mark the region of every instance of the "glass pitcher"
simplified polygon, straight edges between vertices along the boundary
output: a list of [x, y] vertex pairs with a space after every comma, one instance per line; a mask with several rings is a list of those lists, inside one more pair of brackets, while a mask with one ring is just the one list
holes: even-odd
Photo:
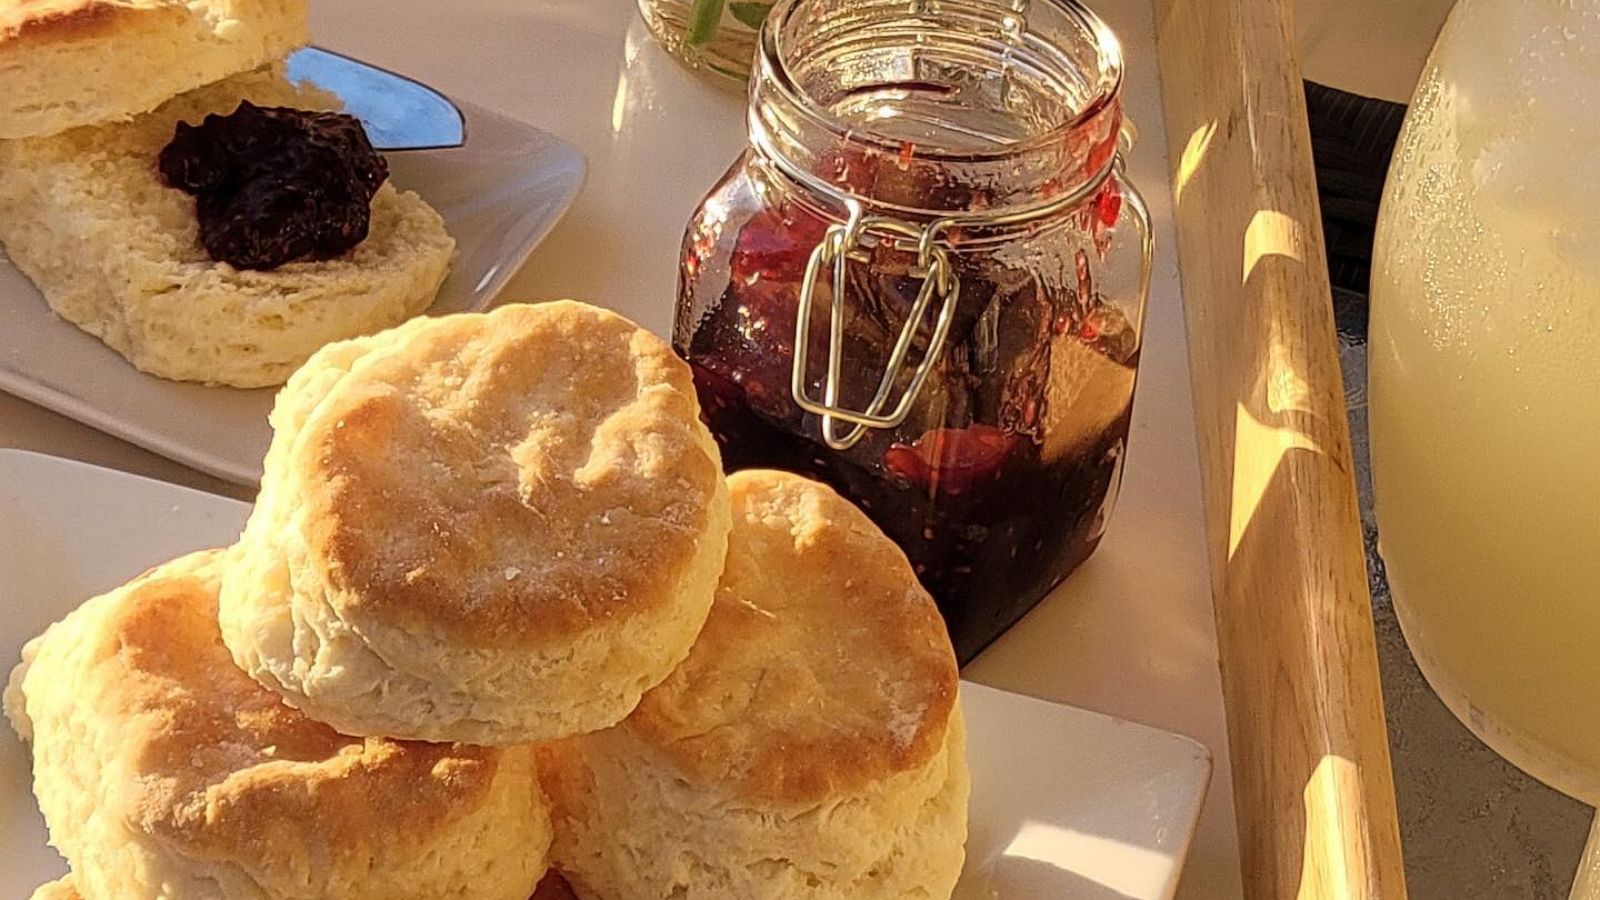
[[1453, 712], [1496, 751], [1540, 780], [1589, 803], [1600, 801], [1600, 173], [1600, 5], [1590, 0], [1462, 0], [1449, 19], [1421, 79], [1390, 173], [1376, 240], [1372, 286], [1370, 428], [1380, 541], [1402, 630], [1423, 673]]

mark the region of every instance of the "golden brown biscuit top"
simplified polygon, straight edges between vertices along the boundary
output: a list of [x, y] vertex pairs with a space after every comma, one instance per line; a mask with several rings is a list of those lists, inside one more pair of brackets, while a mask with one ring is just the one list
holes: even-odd
[[712, 523], [711, 504], [721, 488], [720, 460], [713, 440], [701, 422], [690, 371], [664, 342], [618, 315], [577, 303], [557, 302], [427, 320], [377, 338], [326, 391], [300, 425], [289, 466], [305, 510], [312, 561], [330, 582], [330, 602], [340, 611], [400, 628], [427, 629], [478, 647], [553, 646], [613, 617], [675, 601], [674, 589]]
[[894, 775], [920, 769], [941, 750], [957, 693], [957, 666], [945, 628], [932, 600], [919, 584], [904, 554], [855, 507], [827, 487], [787, 473], [747, 471], [729, 478], [733, 512], [728, 561], [709, 620], [685, 664], [646, 697], [624, 726], [659, 748], [688, 777], [720, 784], [749, 799], [803, 804], [854, 793]]
[[183, 0], [0, 0], [0, 43], [19, 38], [54, 40], [81, 40], [113, 34], [117, 17], [134, 11], [171, 10], [176, 20], [188, 20], [190, 15]]
[[[220, 638], [216, 608], [221, 551], [209, 551], [178, 559], [113, 592], [114, 603], [89, 605], [75, 614], [103, 617], [69, 633], [54, 628], [41, 643], [28, 680], [31, 710], [34, 678], [73, 686], [79, 714], [101, 717], [118, 742], [98, 749], [107, 756], [104, 772], [126, 772], [131, 780], [108, 794], [131, 827], [178, 843], [195, 852], [267, 862], [267, 858], [364, 858], [370, 848], [419, 841], [482, 805], [504, 752], [473, 747], [346, 737], [288, 707], [236, 667]], [[60, 644], [88, 641], [87, 653]]]

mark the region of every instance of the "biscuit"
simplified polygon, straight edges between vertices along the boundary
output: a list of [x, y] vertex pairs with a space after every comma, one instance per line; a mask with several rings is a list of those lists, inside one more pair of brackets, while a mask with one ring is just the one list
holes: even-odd
[[620, 316], [575, 302], [557, 302], [416, 321], [378, 336], [326, 347], [292, 378], [277, 400], [261, 491], [224, 583], [221, 608], [222, 633], [240, 666], [310, 715], [346, 733], [500, 745], [561, 737], [615, 724], [686, 656], [710, 609], [725, 550], [730, 515], [717, 446], [700, 419], [691, 373], [665, 343]]
[[14, 264], [37, 285], [53, 312], [106, 343], [140, 370], [163, 378], [247, 388], [279, 385], [316, 350], [330, 342], [375, 332], [410, 318], [431, 305], [448, 271], [456, 247], [439, 214], [417, 195], [384, 183], [372, 201], [369, 237], [344, 254], [332, 259], [295, 261], [271, 270], [242, 270], [213, 260], [201, 243], [194, 197], [161, 182], [155, 163], [179, 121], [198, 123], [209, 113], [232, 113], [246, 98], [259, 105], [316, 109], [337, 108], [336, 97], [289, 83], [280, 66], [238, 75], [182, 96], [130, 122], [80, 128], [43, 138], [0, 142], [0, 241]]
[[584, 900], [891, 900], [949, 897], [962, 868], [969, 784], [954, 654], [934, 602], [920, 587], [904, 555], [852, 505], [824, 486], [783, 472], [741, 472], [730, 479], [733, 514], [727, 564], [711, 615], [690, 657], [619, 726], [545, 746], [541, 769], [555, 814], [555, 864]]
[[221, 551], [210, 551], [179, 558], [85, 604], [32, 643], [19, 680], [26, 706], [12, 709], [31, 729], [35, 790], [54, 844], [72, 866], [75, 887], [85, 900], [433, 900], [439, 897], [526, 900], [545, 871], [550, 832], [531, 748], [492, 749], [345, 737], [293, 710], [233, 666], [215, 623]]
[[307, 0], [13, 0], [0, 6], [0, 140], [53, 134], [82, 125], [123, 120], [150, 111], [173, 96], [281, 58], [309, 41]]

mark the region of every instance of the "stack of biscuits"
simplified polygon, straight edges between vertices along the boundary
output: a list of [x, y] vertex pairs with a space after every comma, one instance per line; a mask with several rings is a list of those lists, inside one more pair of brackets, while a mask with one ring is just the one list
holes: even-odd
[[582, 900], [751, 900], [949, 898], [963, 863], [968, 783], [955, 658], [936, 608], [897, 547], [840, 495], [795, 475], [761, 471], [723, 477], [717, 446], [701, 422], [690, 370], [661, 340], [619, 316], [578, 302], [558, 302], [411, 322], [383, 333], [327, 346], [288, 381], [271, 416], [275, 432], [256, 506], [237, 544], [180, 558], [90, 601], [29, 643], [6, 691], [6, 713], [33, 751], [35, 794], [71, 875], [38, 891], [34, 900], [527, 900], [548, 871], [558, 871]]
[[366, 238], [333, 258], [303, 258], [269, 269], [238, 268], [212, 258], [202, 242], [195, 198], [163, 182], [156, 163], [180, 123], [198, 125], [209, 115], [231, 115], [242, 103], [313, 111], [338, 110], [339, 98], [288, 80], [284, 58], [309, 40], [306, 0], [0, 0], [0, 243], [15, 266], [36, 284], [53, 312], [95, 336], [146, 373], [169, 379], [246, 388], [278, 386], [321, 346], [397, 325], [433, 304], [456, 250], [440, 215], [419, 196], [384, 182], [372, 198]]

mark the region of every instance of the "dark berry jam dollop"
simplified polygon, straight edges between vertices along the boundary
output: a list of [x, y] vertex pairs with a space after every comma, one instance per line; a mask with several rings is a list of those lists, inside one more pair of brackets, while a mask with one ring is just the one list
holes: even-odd
[[335, 258], [362, 242], [369, 232], [372, 198], [388, 176], [387, 162], [374, 150], [359, 120], [346, 114], [259, 107], [245, 101], [231, 115], [209, 115], [198, 127], [179, 122], [172, 140], [159, 155], [158, 168], [165, 184], [195, 196], [202, 244], [213, 259], [244, 269], [268, 270], [296, 260]]

